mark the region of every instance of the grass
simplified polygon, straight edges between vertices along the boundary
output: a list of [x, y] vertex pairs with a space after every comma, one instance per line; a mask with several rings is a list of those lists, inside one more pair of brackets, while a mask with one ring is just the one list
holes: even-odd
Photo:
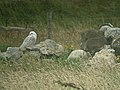
[[[98, 0], [88, 0], [90, 1], [84, 0], [63, 0], [59, 1], [53, 0], [36, 0], [38, 1], [30, 0], [25, 0], [27, 1], [21, 0], [1, 0], [0, 3], [0, 25], [3, 26], [12, 26], [29, 27], [33, 27], [33, 31], [34, 29], [38, 34], [37, 44], [38, 43], [46, 39], [48, 35], [47, 34], [47, 14], [48, 12], [52, 12], [52, 20], [51, 24], [52, 32], [51, 36], [53, 40], [60, 43], [66, 47], [80, 48], [79, 47], [79, 40], [80, 36], [79, 35], [80, 31], [88, 30], [93, 29], [98, 30], [100, 24], [101, 25], [103, 23], [109, 22], [113, 24], [115, 26], [119, 27], [120, 20], [119, 15], [120, 11], [119, 2], [118, 0], [106, 0], [102, 1]], [[25, 37], [27, 36], [28, 32], [22, 32], [4, 31], [0, 31], [0, 45], [3, 45], [20, 46]]]
[[[12, 61], [6, 61], [0, 60], [0, 73], [1, 71], [0, 78], [0, 89], [3, 90], [59, 90], [77, 90], [77, 89], [70, 86], [69, 84], [71, 83], [77, 87], [82, 88], [79, 90], [118, 90], [120, 89], [119, 82], [120, 84], [120, 80], [119, 73], [120, 75], [119, 66], [117, 67], [119, 68], [103, 67], [102, 69], [96, 68], [93, 67], [95, 66], [87, 66], [87, 62], [83, 63], [85, 61], [83, 60], [78, 60], [80, 59], [74, 60], [66, 60], [67, 57], [69, 52], [67, 52], [66, 55], [56, 59], [49, 59], [37, 60], [36, 57], [31, 56], [29, 55], [25, 55], [25, 56], [21, 58], [20, 62]], [[68, 85], [65, 88], [64, 84]], [[57, 83], [59, 81], [62, 83]]]
[[[51, 37], [58, 43], [63, 45], [67, 50], [64, 55], [58, 58], [53, 57], [52, 59], [45, 59], [41, 61], [30, 55], [26, 55], [18, 62], [12, 60], [8, 61], [0, 60], [0, 90], [59, 90], [75, 90], [77, 89], [72, 87], [68, 86], [61, 85], [65, 83], [73, 83], [77, 87], [79, 87], [84, 90], [120, 90], [120, 75], [119, 64], [118, 68], [104, 67], [100, 69], [93, 66], [85, 65], [89, 61], [82, 59], [84, 60], [65, 60], [71, 51], [75, 49], [79, 49], [80, 37], [80, 32], [89, 29], [93, 29], [98, 30], [100, 24], [108, 22], [112, 23], [115, 26], [120, 27], [119, 22], [120, 24], [119, 12], [120, 14], [119, 0], [103, 0], [105, 1], [97, 0], [59, 0], [47, 0], [48, 2], [45, 0], [19, 0], [21, 1], [15, 0], [0, 0], [0, 26], [12, 26], [31, 27], [38, 33], [37, 43], [46, 39], [47, 37], [47, 13], [51, 11], [53, 16], [51, 25], [52, 29]], [[5, 51], [8, 46], [20, 46], [22, 42], [29, 32], [25, 32], [19, 31], [21, 32], [11, 31], [0, 31], [0, 50]], [[55, 83], [55, 82], [60, 80], [62, 84]]]

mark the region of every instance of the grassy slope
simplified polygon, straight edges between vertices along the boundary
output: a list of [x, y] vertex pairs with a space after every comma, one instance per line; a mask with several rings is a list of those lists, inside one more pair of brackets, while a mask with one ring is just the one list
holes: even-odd
[[[78, 30], [89, 28], [95, 28], [100, 24], [106, 22], [110, 22], [114, 24], [116, 26], [120, 26], [119, 23], [120, 22], [119, 13], [120, 13], [119, 0], [80, 0], [49, 0], [51, 4], [47, 4], [46, 5], [45, 0], [38, 0], [40, 1], [32, 0], [22, 0], [18, 3], [17, 0], [0, 0], [0, 12], [1, 10], [0, 19], [0, 25], [6, 25], [6, 21], [9, 26], [25, 26], [27, 22], [27, 24], [32, 25], [39, 34], [40, 39], [38, 40], [44, 40], [45, 38], [43, 34], [45, 33], [46, 29], [46, 14], [49, 10], [53, 12], [53, 18], [52, 29], [55, 30], [53, 37], [56, 41], [60, 42], [68, 48], [74, 47], [74, 45], [80, 46], [79, 45], [79, 35]], [[85, 89], [90, 90], [119, 90], [120, 88], [120, 74], [119, 69], [115, 70], [111, 70], [113, 69], [106, 67], [101, 68], [103, 69], [98, 69], [91, 67], [86, 67], [78, 62], [80, 61], [68, 63], [70, 62], [69, 61], [67, 62], [62, 59], [57, 62], [49, 61], [43, 61], [42, 64], [39, 60], [39, 62], [33, 57], [27, 56], [29, 57], [23, 57], [20, 63], [19, 64], [11, 61], [10, 62], [0, 61], [0, 90], [58, 90], [56, 89], [63, 90], [77, 90], [70, 87], [65, 87], [53, 82], [55, 80], [59, 80], [63, 82], [71, 83], [75, 83], [77, 87], [83, 86]], [[5, 39], [1, 40], [0, 39], [1, 42], [13, 44], [18, 43], [18, 38], [19, 40], [20, 38], [22, 42], [21, 36], [17, 36], [17, 37], [10, 34], [8, 34], [12, 35]], [[12, 36], [11, 40], [9, 38]], [[12, 38], [14, 38], [13, 42]], [[77, 63], [77, 67], [76, 69], [76, 65]], [[70, 32], [67, 31], [69, 30]], [[76, 40], [73, 39], [75, 38]]]
[[36, 57], [28, 56], [26, 56], [22, 58], [20, 63], [19, 64], [11, 61], [11, 62], [0, 61], [0, 73], [1, 71], [0, 78], [0, 90], [59, 90], [78, 90], [76, 89], [68, 86], [66, 87], [54, 82], [59, 80], [63, 83], [74, 83], [76, 87], [81, 87], [83, 88], [79, 90], [119, 90], [120, 88], [120, 84], [119, 86], [120, 81], [120, 77], [119, 76], [120, 72], [119, 68], [117, 69], [113, 69], [109, 67], [103, 67], [102, 69], [98, 68], [91, 67], [89, 66], [85, 66], [84, 62], [84, 59], [83, 61], [79, 60], [69, 61], [64, 60], [60, 61], [54, 60], [56, 61], [48, 60], [38, 61], [34, 58]]

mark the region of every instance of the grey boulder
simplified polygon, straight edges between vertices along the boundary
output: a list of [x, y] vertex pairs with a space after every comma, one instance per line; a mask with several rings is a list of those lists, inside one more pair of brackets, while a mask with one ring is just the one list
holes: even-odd
[[71, 52], [67, 59], [81, 59], [86, 58], [87, 59], [91, 56], [90, 53], [87, 52], [83, 50], [75, 50]]
[[6, 52], [2, 52], [0, 53], [0, 57], [6, 60], [11, 60], [12, 59], [17, 60], [22, 57], [23, 53], [23, 52], [19, 50], [19, 47], [8, 47]]
[[34, 51], [36, 51], [40, 53], [40, 55], [54, 55], [59, 56], [63, 54], [64, 50], [63, 46], [57, 43], [53, 40], [49, 39], [45, 39], [47, 40], [41, 42], [38, 44], [37, 44], [33, 47], [28, 47], [27, 50]]

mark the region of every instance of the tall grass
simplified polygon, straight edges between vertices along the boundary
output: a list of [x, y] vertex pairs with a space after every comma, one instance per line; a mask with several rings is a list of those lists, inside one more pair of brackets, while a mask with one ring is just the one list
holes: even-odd
[[[120, 2], [117, 0], [111, 1], [113, 0], [106, 0], [102, 1], [98, 0], [83, 0], [85, 1], [79, 0], [63, 0], [59, 1], [53, 0], [36, 0], [38, 1], [26, 0], [27, 1], [21, 0], [1, 0], [0, 3], [0, 24], [2, 25], [6, 25], [6, 23], [9, 25], [13, 25], [17, 26], [27, 24], [40, 23], [38, 22], [45, 23], [46, 23], [46, 18], [47, 12], [53, 12], [53, 21], [58, 22], [62, 24], [63, 22], [66, 24], [68, 24], [75, 21], [76, 23], [78, 22], [84, 24], [84, 22], [87, 26], [87, 23], [90, 27], [89, 23], [93, 24], [92, 25], [111, 21], [111, 18], [119, 18], [120, 9], [119, 4]], [[112, 21], [112, 23], [115, 22], [117, 21]], [[90, 19], [92, 20], [89, 20]]]

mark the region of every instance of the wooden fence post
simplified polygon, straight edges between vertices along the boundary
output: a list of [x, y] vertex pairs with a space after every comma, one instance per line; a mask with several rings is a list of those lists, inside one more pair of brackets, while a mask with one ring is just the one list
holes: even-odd
[[47, 38], [50, 39], [51, 39], [51, 26], [52, 16], [52, 12], [48, 12], [47, 15], [47, 30], [48, 34], [47, 32]]

